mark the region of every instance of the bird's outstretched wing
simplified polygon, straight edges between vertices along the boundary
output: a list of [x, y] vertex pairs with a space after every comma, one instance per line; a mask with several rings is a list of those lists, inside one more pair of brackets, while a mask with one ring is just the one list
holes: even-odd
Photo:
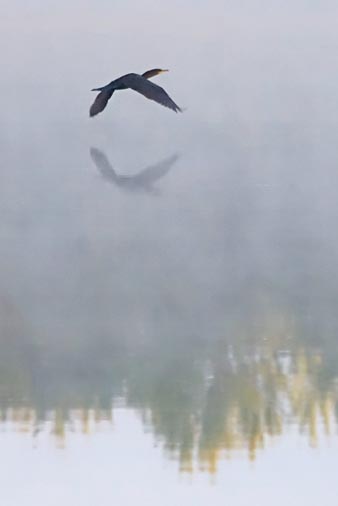
[[90, 150], [90, 154], [92, 159], [99, 170], [102, 176], [107, 180], [115, 182], [118, 178], [112, 166], [106, 156], [103, 152], [96, 148], [92, 147]]
[[96, 115], [104, 110], [109, 100], [114, 92], [114, 90], [110, 90], [104, 89], [97, 95], [92, 105], [91, 105], [89, 113], [90, 117], [92, 117]]
[[140, 185], [149, 185], [159, 179], [163, 177], [168, 172], [180, 156], [176, 154], [161, 161], [156, 164], [147, 167], [138, 173], [133, 176], [134, 182]]
[[147, 98], [156, 102], [176, 112], [182, 112], [180, 107], [173, 101], [163, 88], [148, 80], [144, 77], [140, 75], [136, 74], [129, 74], [123, 77], [123, 83], [126, 87], [138, 92]]

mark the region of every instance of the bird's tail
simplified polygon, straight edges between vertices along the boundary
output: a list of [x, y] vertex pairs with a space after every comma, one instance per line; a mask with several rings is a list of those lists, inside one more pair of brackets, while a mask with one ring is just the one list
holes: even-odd
[[104, 87], [101, 87], [97, 88], [91, 89], [91, 91], [102, 91]]

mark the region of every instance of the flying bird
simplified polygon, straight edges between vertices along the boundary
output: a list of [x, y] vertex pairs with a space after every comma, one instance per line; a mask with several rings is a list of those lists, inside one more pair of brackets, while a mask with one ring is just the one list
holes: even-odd
[[149, 79], [168, 70], [156, 69], [152, 69], [140, 75], [135, 73], [130, 73], [116, 79], [104, 86], [92, 89], [92, 91], [100, 91], [90, 108], [89, 114], [91, 118], [103, 111], [115, 91], [120, 90], [131, 89], [141, 94], [147, 98], [156, 102], [176, 112], [182, 112], [181, 108], [172, 100], [163, 88], [153, 83]]
[[121, 175], [117, 174], [104, 153], [96, 148], [92, 147], [90, 150], [90, 155], [101, 175], [105, 180], [127, 190], [140, 190], [150, 192], [154, 192], [153, 183], [167, 174], [179, 157], [177, 153], [155, 164], [145, 168], [135, 175]]

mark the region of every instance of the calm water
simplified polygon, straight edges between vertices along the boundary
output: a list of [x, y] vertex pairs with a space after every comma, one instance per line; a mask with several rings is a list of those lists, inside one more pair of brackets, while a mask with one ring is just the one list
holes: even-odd
[[[135, 2], [33, 1], [30, 7], [16, 0], [1, 5], [2, 75], [0, 85], [1, 119], [0, 252], [0, 451], [1, 495], [4, 506], [30, 505], [161, 504], [217, 505], [335, 503], [338, 456], [338, 244], [337, 51], [337, 4], [324, 0], [319, 8], [307, 2], [212, 2], [173, 1], [166, 5], [150, 0]], [[171, 70], [156, 80], [186, 112], [179, 116], [129, 91], [116, 93], [104, 114], [89, 120], [88, 109], [94, 96], [89, 90], [127, 72], [141, 72], [157, 66]]]

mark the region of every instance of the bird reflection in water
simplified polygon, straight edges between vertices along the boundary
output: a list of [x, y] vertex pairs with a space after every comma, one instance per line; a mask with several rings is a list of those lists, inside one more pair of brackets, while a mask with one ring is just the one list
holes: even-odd
[[92, 147], [90, 150], [91, 157], [102, 177], [107, 181], [123, 189], [131, 191], [142, 191], [150, 193], [157, 193], [157, 189], [153, 185], [156, 181], [160, 179], [168, 173], [179, 158], [179, 154], [175, 154], [153, 165], [148, 166], [136, 174], [132, 175], [123, 175], [117, 174], [105, 154], [97, 148]]

